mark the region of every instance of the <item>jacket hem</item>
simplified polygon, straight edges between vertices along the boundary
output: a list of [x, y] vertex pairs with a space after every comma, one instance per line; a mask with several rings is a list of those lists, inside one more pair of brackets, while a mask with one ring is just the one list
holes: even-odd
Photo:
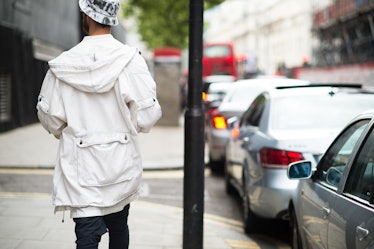
[[61, 212], [70, 211], [70, 218], [78, 218], [89, 217], [102, 216], [121, 211], [125, 206], [129, 204], [129, 203], [138, 199], [139, 194], [137, 191], [136, 193], [122, 200], [111, 206], [104, 206], [106, 207], [98, 206], [89, 206], [81, 207], [66, 205], [55, 205], [54, 213]]

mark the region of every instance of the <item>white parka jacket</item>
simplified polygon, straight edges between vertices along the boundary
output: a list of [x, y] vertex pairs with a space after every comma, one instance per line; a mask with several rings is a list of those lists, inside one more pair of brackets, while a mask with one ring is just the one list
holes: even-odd
[[98, 36], [87, 36], [76, 46], [49, 62], [50, 69], [46, 74], [37, 103], [38, 118], [46, 130], [60, 139], [57, 159], [54, 176], [53, 204], [60, 210], [75, 208], [94, 207], [110, 207], [119, 203], [130, 202], [138, 194], [142, 172], [142, 165], [137, 136], [138, 132], [148, 132], [161, 116], [161, 109], [156, 97], [156, 85], [149, 72], [147, 65], [137, 49], [130, 47], [119, 42], [110, 35], [100, 35]]

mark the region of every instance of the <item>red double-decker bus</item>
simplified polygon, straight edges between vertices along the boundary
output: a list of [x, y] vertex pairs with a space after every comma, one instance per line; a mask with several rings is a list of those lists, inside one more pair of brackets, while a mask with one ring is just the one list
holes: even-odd
[[203, 66], [203, 77], [214, 75], [231, 75], [238, 79], [238, 74], [237, 70], [236, 61], [233, 44], [230, 42], [226, 43], [205, 43], [203, 49], [203, 56], [202, 60]]

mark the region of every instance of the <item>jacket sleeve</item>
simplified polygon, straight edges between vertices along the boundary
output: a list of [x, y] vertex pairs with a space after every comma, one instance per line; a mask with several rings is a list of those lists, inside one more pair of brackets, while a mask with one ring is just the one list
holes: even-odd
[[137, 131], [147, 133], [160, 118], [162, 115], [161, 107], [157, 99], [156, 90], [156, 84], [152, 77], [144, 60], [140, 54], [136, 53], [135, 57], [130, 61], [126, 71], [127, 73], [127, 80], [123, 80], [126, 82], [120, 82], [120, 87], [123, 98], [130, 111], [132, 121]]
[[49, 69], [46, 75], [43, 82], [40, 93], [38, 97], [38, 101], [36, 106], [38, 118], [42, 125], [48, 132], [53, 134], [57, 138], [59, 138], [64, 127], [66, 127], [66, 117], [59, 91], [59, 87], [58, 80]]

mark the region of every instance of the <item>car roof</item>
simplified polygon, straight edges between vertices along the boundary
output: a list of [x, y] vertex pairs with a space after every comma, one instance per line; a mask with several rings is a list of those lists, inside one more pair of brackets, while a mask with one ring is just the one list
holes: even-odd
[[223, 90], [227, 90], [232, 86], [233, 82], [214, 82], [209, 85], [208, 92]]
[[231, 75], [211, 75], [203, 78], [203, 82], [205, 83], [222, 82], [233, 82], [235, 81], [235, 77]]
[[295, 79], [283, 78], [266, 78], [262, 79], [249, 79], [234, 81], [229, 89], [219, 107], [218, 112], [232, 111], [236, 111], [243, 112], [248, 108], [250, 104], [259, 94], [267, 89], [276, 87], [277, 86], [283, 86], [304, 85], [308, 85], [311, 83], [308, 81]]
[[258, 86], [266, 88], [266, 87], [285, 86], [302, 85], [306, 85], [310, 84], [310, 82], [305, 80], [294, 79], [288, 78], [258, 78], [254, 79], [249, 79], [239, 80], [235, 82], [234, 81], [233, 88], [249, 87], [254, 86]]
[[374, 92], [373, 90], [363, 88], [361, 84], [308, 84], [310, 85], [304, 84], [306, 85], [282, 86], [278, 86], [273, 88], [267, 89], [263, 92], [267, 92], [270, 96], [275, 97], [289, 96], [298, 95], [298, 96], [303, 95], [319, 95], [327, 93], [333, 95], [339, 93], [354, 93], [373, 94]]
[[311, 83], [308, 81], [295, 79], [285, 78], [264, 78], [262, 79], [249, 79], [239, 80], [232, 83], [232, 85], [228, 91], [223, 102], [227, 102], [225, 101], [231, 98], [231, 97], [236, 91], [244, 89], [248, 89], [248, 90], [256, 88], [257, 89], [263, 89], [265, 90], [269, 88], [273, 88], [279, 86], [288, 86], [299, 85], [297, 86], [304, 85], [308, 85]]
[[357, 116], [357, 118], [365, 116], [369, 117], [374, 118], [374, 109], [369, 109], [367, 110], [366, 110], [361, 113]]

